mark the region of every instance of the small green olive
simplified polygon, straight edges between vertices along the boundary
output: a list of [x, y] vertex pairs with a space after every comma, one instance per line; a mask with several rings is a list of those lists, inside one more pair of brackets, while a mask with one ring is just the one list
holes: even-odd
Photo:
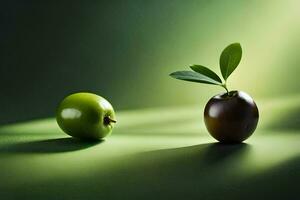
[[57, 109], [56, 118], [58, 124], [61, 129], [67, 134], [76, 138], [92, 140], [99, 140], [105, 137], [111, 133], [115, 122], [115, 113], [111, 104], [107, 100], [102, 97], [95, 94], [89, 93], [76, 93], [68, 96], [60, 103]]

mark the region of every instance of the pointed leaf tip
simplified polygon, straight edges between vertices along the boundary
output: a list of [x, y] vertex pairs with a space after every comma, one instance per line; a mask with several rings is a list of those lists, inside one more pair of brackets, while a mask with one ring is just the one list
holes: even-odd
[[190, 71], [178, 71], [171, 73], [170, 76], [176, 79], [188, 81], [193, 82], [203, 83], [208, 84], [220, 85], [220, 83], [216, 81], [211, 78], [196, 72]]

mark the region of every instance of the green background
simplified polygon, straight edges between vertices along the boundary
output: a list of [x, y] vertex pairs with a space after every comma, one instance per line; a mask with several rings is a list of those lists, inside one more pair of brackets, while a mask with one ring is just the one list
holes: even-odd
[[241, 42], [244, 54], [240, 65], [228, 80], [229, 88], [247, 91], [254, 98], [292, 95], [300, 92], [298, 84], [300, 40], [299, 1], [295, 0], [278, 1], [270, 0], [253, 0], [249, 1], [227, 0], [222, 1], [192, 0], [137, 1], [131, 0], [115, 1], [26, 1], [10, 0], [0, 2], [1, 38], [0, 77], [1, 103], [0, 123], [52, 116], [59, 101], [68, 94], [79, 91], [91, 91], [108, 98], [117, 110], [173, 106], [204, 103], [213, 95], [220, 92], [221, 88], [177, 81], [168, 77], [169, 73], [180, 69], [184, 69], [190, 64], [202, 64], [211, 68], [219, 73], [218, 58], [223, 48], [233, 42]]
[[[300, 162], [300, 90], [298, 82], [299, 72], [300, 29], [299, 14], [300, 1], [295, 0], [277, 1], [272, 0], [258, 1], [210, 0], [117, 1], [26, 1], [13, 0], [0, 3], [0, 75], [1, 103], [0, 122], [0, 199], [149, 199], [295, 199], [299, 198]], [[260, 120], [255, 134], [244, 143], [237, 145], [221, 145], [208, 135], [202, 117], [205, 104], [210, 97], [223, 90], [217, 87], [179, 81], [169, 78], [168, 73], [186, 68], [189, 64], [203, 64], [219, 72], [218, 59], [223, 48], [233, 42], [240, 42], [244, 53], [240, 65], [228, 80], [229, 89], [244, 90], [254, 98], [260, 111]], [[104, 96], [115, 106], [118, 122], [112, 134], [104, 142], [86, 143], [70, 138], [60, 130], [53, 117], [57, 105], [66, 95], [79, 91], [90, 91]]]
[[268, 199], [298, 199], [299, 195], [300, 165], [300, 122], [298, 117], [300, 113], [300, 96], [291, 98], [259, 100], [260, 116], [259, 126], [252, 137], [242, 144], [230, 145], [221, 145], [209, 136], [203, 123], [202, 112], [198, 105], [175, 108], [145, 109], [137, 111], [126, 111], [118, 112], [118, 123], [111, 136], [107, 137], [105, 141], [92, 143], [86, 143], [73, 139], [62, 132], [53, 118], [33, 121], [4, 126], [0, 127], [0, 197], [5, 200], [16, 199], [56, 199], [60, 200], [89, 199], [150, 199], [167, 199], [178, 200], [185, 199], [198, 200], [235, 199], [239, 200]]

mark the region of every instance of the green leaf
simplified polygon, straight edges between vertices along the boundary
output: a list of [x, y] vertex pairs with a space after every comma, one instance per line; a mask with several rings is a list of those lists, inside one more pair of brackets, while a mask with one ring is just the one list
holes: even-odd
[[194, 65], [190, 66], [191, 69], [196, 72], [206, 76], [220, 83], [222, 83], [222, 81], [218, 75], [214, 72], [208, 68], [200, 65]]
[[182, 80], [193, 82], [203, 83], [207, 84], [220, 85], [220, 83], [207, 76], [200, 74], [196, 72], [190, 71], [178, 71], [171, 73], [170, 76], [177, 79]]
[[220, 67], [222, 75], [226, 82], [227, 79], [230, 75], [236, 68], [240, 62], [242, 55], [242, 49], [240, 44], [238, 43], [235, 43], [231, 44], [224, 49], [220, 57]]

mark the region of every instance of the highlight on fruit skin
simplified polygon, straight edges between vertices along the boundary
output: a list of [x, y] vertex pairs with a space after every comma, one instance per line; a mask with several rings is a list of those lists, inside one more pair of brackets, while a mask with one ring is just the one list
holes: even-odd
[[259, 117], [259, 111], [253, 99], [247, 93], [240, 91], [230, 91], [227, 86], [227, 80], [240, 63], [242, 56], [242, 49], [240, 43], [232, 43], [225, 48], [222, 52], [219, 59], [220, 70], [222, 75], [223, 80], [213, 71], [207, 67], [198, 64], [189, 66], [191, 70], [177, 71], [170, 74], [170, 76], [176, 79], [192, 82], [214, 85], [224, 88], [226, 92], [219, 95], [217, 95], [210, 99], [205, 108], [204, 119], [208, 132], [216, 139], [221, 142], [232, 143], [241, 142], [248, 138], [256, 129]]
[[259, 114], [257, 106], [253, 99], [246, 93], [242, 91], [231, 91], [229, 96], [225, 93], [217, 95], [211, 98], [206, 105], [204, 111], [204, 119], [205, 125], [209, 133], [217, 140], [223, 143], [238, 143], [242, 142], [251, 136], [256, 129], [259, 117]]
[[73, 137], [86, 140], [100, 140], [111, 134], [112, 131], [116, 122], [116, 118], [114, 110], [111, 104], [104, 98], [98, 95], [91, 93], [83, 92], [75, 93], [65, 97], [57, 107], [56, 118], [57, 123], [62, 130], [67, 134]]

